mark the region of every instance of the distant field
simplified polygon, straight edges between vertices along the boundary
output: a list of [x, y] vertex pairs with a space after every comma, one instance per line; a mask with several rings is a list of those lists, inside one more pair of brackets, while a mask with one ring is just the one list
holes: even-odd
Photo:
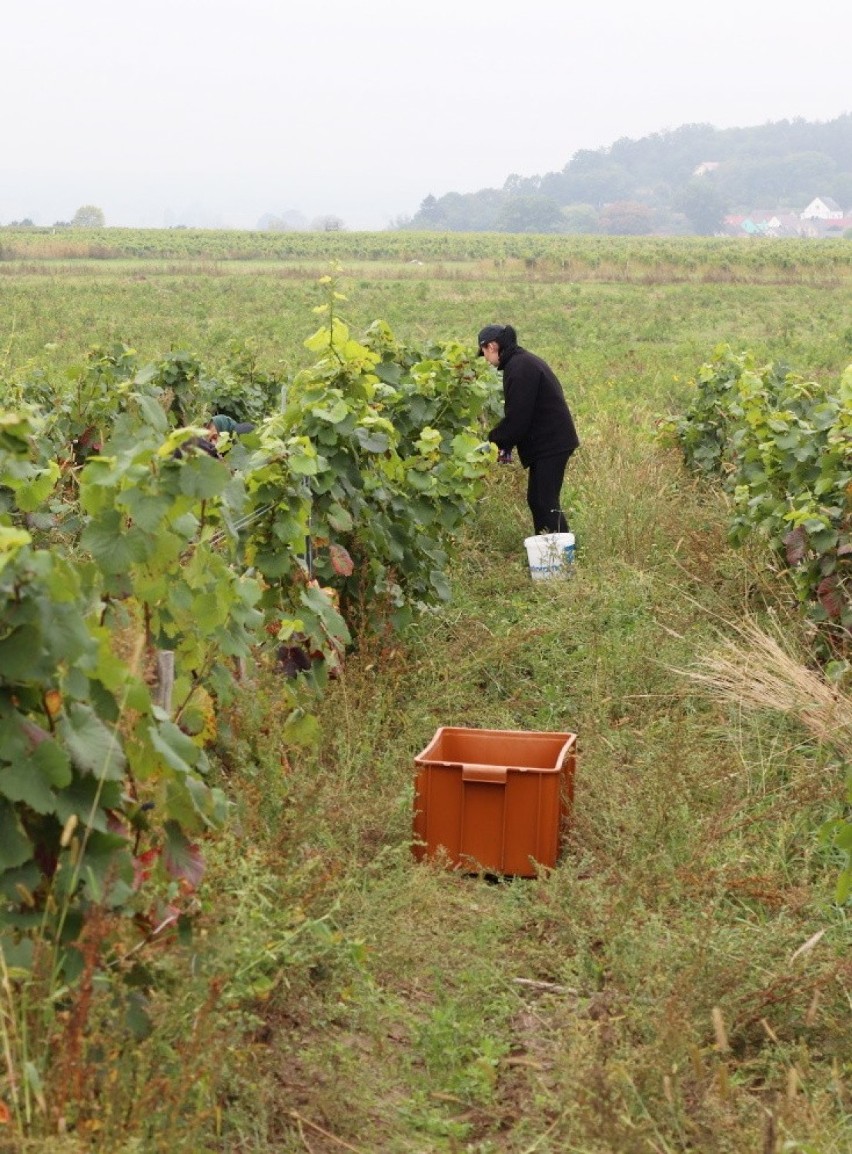
[[268, 232], [209, 230], [139, 230], [115, 228], [98, 230], [0, 229], [0, 261], [165, 260], [310, 262], [335, 259], [350, 262], [488, 262], [504, 273], [515, 263], [539, 273], [608, 279], [614, 276], [642, 280], [677, 274], [680, 279], [728, 279], [739, 277], [761, 279], [833, 276], [849, 277], [850, 243], [844, 240], [807, 241], [803, 240], [766, 241], [687, 237], [664, 238], [484, 233], [432, 233], [400, 231], [361, 233]]
[[226, 359], [231, 341], [249, 342], [263, 368], [286, 375], [309, 361], [302, 342], [316, 328], [317, 280], [338, 260], [343, 270], [344, 316], [356, 331], [380, 317], [402, 338], [423, 342], [452, 339], [472, 342], [481, 325], [496, 320], [513, 323], [528, 346], [552, 360], [581, 402], [602, 390], [611, 398], [652, 392], [667, 396], [674, 378], [690, 374], [719, 342], [753, 348], [761, 358], [785, 360], [811, 375], [834, 374], [852, 358], [852, 248], [845, 242], [755, 242], [399, 233], [355, 234], [278, 234], [171, 231], [155, 232], [111, 229], [95, 234], [0, 231], [0, 375], [17, 375], [36, 367], [51, 374], [82, 358], [92, 344], [128, 343], [146, 361], [185, 348], [214, 368]]

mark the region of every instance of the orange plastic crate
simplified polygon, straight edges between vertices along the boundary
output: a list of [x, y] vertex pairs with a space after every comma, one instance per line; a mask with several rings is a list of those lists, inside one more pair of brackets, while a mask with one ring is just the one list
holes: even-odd
[[419, 861], [442, 850], [456, 868], [521, 876], [535, 876], [538, 866], [553, 867], [558, 857], [561, 826], [571, 812], [576, 761], [576, 734], [564, 732], [519, 731], [440, 727], [426, 748], [415, 757], [414, 852]]

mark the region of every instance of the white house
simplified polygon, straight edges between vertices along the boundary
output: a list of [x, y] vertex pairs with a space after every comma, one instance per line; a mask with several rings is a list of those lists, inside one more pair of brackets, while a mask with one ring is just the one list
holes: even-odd
[[800, 215], [801, 220], [813, 219], [828, 220], [842, 219], [844, 214], [837, 202], [830, 197], [817, 197], [804, 209]]

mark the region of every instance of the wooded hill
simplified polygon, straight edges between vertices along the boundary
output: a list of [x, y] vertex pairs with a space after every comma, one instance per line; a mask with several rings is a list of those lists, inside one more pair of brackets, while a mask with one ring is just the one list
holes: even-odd
[[827, 122], [785, 120], [754, 127], [719, 130], [708, 124], [691, 124], [635, 140], [623, 137], [607, 148], [577, 151], [561, 171], [526, 177], [510, 174], [501, 189], [484, 189], [468, 194], [450, 192], [438, 198], [428, 194], [413, 218], [402, 227], [427, 230], [560, 233], [669, 234], [714, 234], [726, 214], [767, 208], [800, 212], [815, 196], [831, 197], [845, 210], [852, 208], [852, 112]]

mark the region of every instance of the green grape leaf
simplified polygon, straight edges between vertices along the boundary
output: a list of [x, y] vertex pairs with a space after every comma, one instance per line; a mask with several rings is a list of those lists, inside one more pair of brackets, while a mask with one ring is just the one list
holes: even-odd
[[319, 734], [319, 724], [317, 718], [312, 714], [306, 713], [302, 708], [297, 708], [289, 715], [282, 728], [282, 736], [285, 742], [298, 746], [309, 746], [315, 743]]
[[351, 515], [344, 507], [337, 503], [332, 503], [326, 512], [326, 519], [330, 527], [337, 532], [349, 532], [353, 529], [354, 523]]
[[44, 506], [50, 497], [60, 475], [60, 470], [56, 462], [50, 462], [49, 466], [35, 474], [24, 483], [16, 486], [16, 497], [19, 508], [25, 512], [35, 512]]
[[49, 777], [38, 763], [34, 756], [16, 758], [13, 763], [0, 769], [0, 793], [12, 802], [22, 802], [35, 812], [41, 814], [53, 813], [56, 806], [56, 797]]
[[81, 772], [93, 775], [98, 779], [122, 780], [126, 766], [126, 760], [118, 735], [104, 724], [89, 705], [81, 702], [73, 702], [66, 707], [65, 715], [57, 722], [57, 730], [68, 749], [73, 762]]
[[0, 797], [0, 870], [4, 871], [21, 865], [32, 858], [33, 850], [32, 844], [23, 829], [18, 816], [13, 807], [6, 799]]
[[202, 752], [194, 742], [173, 723], [169, 721], [163, 721], [157, 726], [148, 726], [148, 733], [152, 745], [171, 769], [180, 774], [187, 774], [192, 772], [202, 756]]
[[128, 528], [122, 515], [117, 510], [108, 510], [95, 521], [91, 521], [85, 528], [81, 536], [81, 546], [92, 555], [102, 572], [109, 574], [121, 574], [126, 572], [133, 564], [144, 560], [147, 552], [145, 537], [140, 530], [132, 527]]
[[34, 666], [41, 658], [43, 647], [43, 637], [41, 629], [33, 625], [24, 624], [0, 640], [0, 671], [5, 682], [27, 681], [35, 673]]
[[367, 452], [372, 453], [383, 453], [387, 451], [389, 447], [389, 438], [387, 434], [383, 432], [373, 430], [359, 426], [354, 432], [355, 437], [362, 449]]

